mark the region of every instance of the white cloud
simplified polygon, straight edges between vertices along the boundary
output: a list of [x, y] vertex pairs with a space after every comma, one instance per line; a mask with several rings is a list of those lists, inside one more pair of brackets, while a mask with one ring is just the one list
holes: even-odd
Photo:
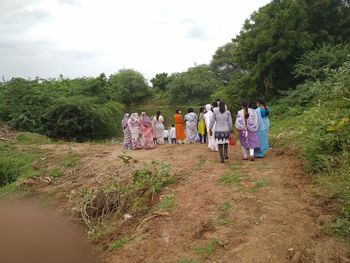
[[239, 32], [244, 21], [250, 14], [261, 6], [269, 2], [268, 0], [252, 0], [242, 1], [220, 0], [216, 1], [180, 0], [176, 1], [164, 0], [131, 0], [125, 1], [113, 0], [2, 0], [0, 4], [0, 74], [8, 78], [15, 76], [28, 77], [56, 77], [61, 73], [69, 77], [97, 75], [101, 72], [111, 74], [122, 68], [133, 68], [142, 72], [149, 79], [158, 72], [175, 72], [185, 70], [197, 63], [208, 63], [216, 49], [227, 42]]

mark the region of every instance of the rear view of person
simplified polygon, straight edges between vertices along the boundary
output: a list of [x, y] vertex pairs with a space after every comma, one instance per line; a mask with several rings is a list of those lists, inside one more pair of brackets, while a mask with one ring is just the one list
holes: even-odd
[[202, 143], [202, 142], [206, 143], [206, 134], [207, 136], [206, 129], [206, 124], [204, 118], [204, 112], [205, 108], [203, 107], [201, 107], [199, 112], [198, 121], [198, 130], [199, 142]]
[[184, 130], [184, 125], [185, 123], [182, 116], [181, 115], [181, 110], [177, 109], [174, 115], [174, 121], [176, 132], [176, 137], [177, 143], [184, 143], [185, 138], [186, 138]]
[[124, 150], [128, 150], [132, 149], [132, 141], [131, 132], [128, 123], [128, 121], [130, 117], [129, 113], [126, 113], [122, 121], [122, 126], [124, 135], [124, 139], [123, 146]]
[[198, 119], [197, 115], [193, 112], [193, 108], [189, 108], [188, 111], [188, 113], [186, 114], [184, 119], [186, 123], [186, 127], [187, 141], [189, 143], [195, 143], [197, 139], [197, 134], [198, 136], [197, 129]]
[[155, 148], [155, 145], [153, 139], [153, 131], [152, 122], [145, 112], [142, 112], [141, 115], [140, 122], [144, 140], [144, 145], [145, 149], [151, 149]]
[[132, 113], [128, 121], [128, 125], [131, 133], [132, 143], [132, 149], [134, 150], [138, 150], [142, 148], [142, 142], [141, 144], [142, 134], [140, 120], [139, 121], [138, 114], [136, 113]]
[[[215, 131], [215, 123], [214, 125], [211, 129], [210, 127], [211, 121], [213, 117], [212, 105], [208, 104], [206, 106], [206, 113], [204, 114], [204, 118], [206, 126], [208, 138], [208, 146], [209, 150], [213, 151], [217, 151], [217, 145], [215, 141], [214, 135]], [[210, 130], [212, 130], [212, 134], [210, 134]]]
[[257, 114], [259, 124], [258, 131], [258, 135], [260, 147], [259, 148], [255, 150], [255, 157], [259, 158], [263, 158], [265, 154], [265, 150], [266, 151], [269, 149], [268, 138], [268, 131], [270, 126], [269, 115], [270, 110], [269, 109], [266, 105], [264, 100], [262, 98], [258, 98], [257, 100], [257, 104], [258, 108], [255, 110]]
[[176, 144], [176, 130], [174, 126], [175, 125], [171, 125], [170, 134], [171, 144]]
[[258, 118], [256, 113], [254, 109], [249, 108], [249, 104], [248, 101], [242, 101], [241, 106], [242, 109], [237, 113], [236, 123], [236, 127], [238, 130], [240, 142], [242, 147], [243, 159], [248, 160], [247, 149], [249, 149], [250, 160], [254, 162], [254, 152], [255, 148], [259, 148], [260, 146], [257, 132], [258, 130]]
[[155, 139], [156, 143], [161, 144], [165, 143], [164, 142], [164, 119], [160, 111], [157, 111], [157, 112], [152, 121], [153, 129], [153, 135]]
[[215, 134], [214, 134], [215, 141], [218, 145], [218, 147], [220, 158], [220, 163], [224, 163], [225, 158], [227, 161], [228, 157], [228, 146], [230, 135], [230, 131], [232, 131], [233, 124], [232, 121], [231, 113], [227, 110], [226, 109], [224, 101], [220, 101], [219, 105], [220, 106], [215, 108], [213, 113], [213, 117], [210, 123], [210, 135], [213, 135], [213, 133], [212, 129], [215, 123]]

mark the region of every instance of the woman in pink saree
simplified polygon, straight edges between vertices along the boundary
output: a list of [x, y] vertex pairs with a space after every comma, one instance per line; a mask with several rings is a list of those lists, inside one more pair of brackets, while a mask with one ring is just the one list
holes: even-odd
[[151, 119], [149, 118], [145, 112], [142, 112], [141, 115], [140, 121], [141, 125], [141, 129], [143, 134], [144, 140], [144, 145], [145, 149], [151, 149], [155, 148], [155, 145], [153, 139], [153, 128]]

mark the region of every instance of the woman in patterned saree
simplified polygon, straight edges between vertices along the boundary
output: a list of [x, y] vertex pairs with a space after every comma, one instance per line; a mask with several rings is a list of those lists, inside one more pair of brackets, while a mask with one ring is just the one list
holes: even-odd
[[128, 121], [128, 125], [131, 133], [132, 143], [132, 149], [135, 150], [141, 149], [142, 147], [141, 141], [142, 137], [141, 125], [139, 120], [138, 118], [138, 114], [136, 113], [132, 113], [130, 118]]
[[187, 142], [190, 143], [195, 143], [197, 140], [198, 133], [197, 132], [197, 125], [198, 121], [197, 116], [193, 111], [193, 108], [189, 108], [188, 111], [188, 113], [186, 114], [184, 119], [186, 123], [186, 128]]
[[258, 118], [256, 113], [254, 109], [249, 108], [249, 104], [248, 101], [242, 101], [241, 106], [242, 109], [237, 113], [236, 123], [236, 127], [238, 130], [240, 142], [242, 147], [243, 159], [246, 160], [248, 159], [247, 153], [247, 149], [249, 149], [250, 160], [254, 162], [254, 150], [260, 147], [258, 135], [257, 130], [258, 132]]
[[131, 133], [128, 124], [129, 117], [130, 119], [129, 113], [126, 113], [122, 121], [122, 125], [124, 136], [124, 142], [123, 144], [124, 150], [130, 150], [132, 147], [132, 142]]
[[154, 141], [159, 144], [163, 144], [164, 142], [164, 128], [165, 130], [164, 123], [164, 119], [160, 111], [157, 111], [156, 116], [154, 116], [152, 121], [153, 129], [153, 135], [155, 140]]
[[142, 133], [143, 131], [144, 145], [145, 149], [151, 149], [155, 148], [155, 145], [153, 139], [153, 128], [151, 119], [147, 116], [145, 112], [142, 112], [141, 115], [140, 121], [141, 127]]

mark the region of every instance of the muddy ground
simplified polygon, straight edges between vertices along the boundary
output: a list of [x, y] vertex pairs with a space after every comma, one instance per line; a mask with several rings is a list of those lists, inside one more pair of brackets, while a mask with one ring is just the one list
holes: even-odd
[[[134, 230], [134, 237], [119, 249], [111, 252], [99, 251], [101, 260], [108, 263], [121, 262], [262, 262], [350, 262], [348, 248], [346, 244], [327, 234], [326, 225], [335, 218], [336, 202], [314, 185], [311, 177], [304, 174], [300, 160], [287, 150], [273, 149], [268, 152], [267, 157], [253, 162], [241, 160], [240, 146], [229, 147], [230, 160], [224, 164], [219, 163], [218, 154], [209, 151], [205, 145], [192, 144], [190, 145], [163, 145], [154, 150], [141, 150], [128, 153], [139, 163], [157, 160], [169, 163], [172, 171], [179, 178], [166, 192], [174, 197], [175, 204], [174, 208], [160, 216], [129, 219], [130, 223], [126, 224], [129, 232]], [[68, 211], [67, 193], [81, 187], [96, 187], [111, 178], [122, 177], [125, 166], [118, 156], [123, 153], [120, 146], [89, 144], [47, 144], [39, 147], [46, 152], [47, 163], [58, 156], [70, 154], [79, 156], [80, 160], [78, 177], [73, 171], [49, 183], [44, 182], [36, 183], [34, 187], [39, 195], [55, 192], [55, 201], [58, 211]], [[111, 243], [122, 231], [117, 229], [118, 234], [110, 236]]]

